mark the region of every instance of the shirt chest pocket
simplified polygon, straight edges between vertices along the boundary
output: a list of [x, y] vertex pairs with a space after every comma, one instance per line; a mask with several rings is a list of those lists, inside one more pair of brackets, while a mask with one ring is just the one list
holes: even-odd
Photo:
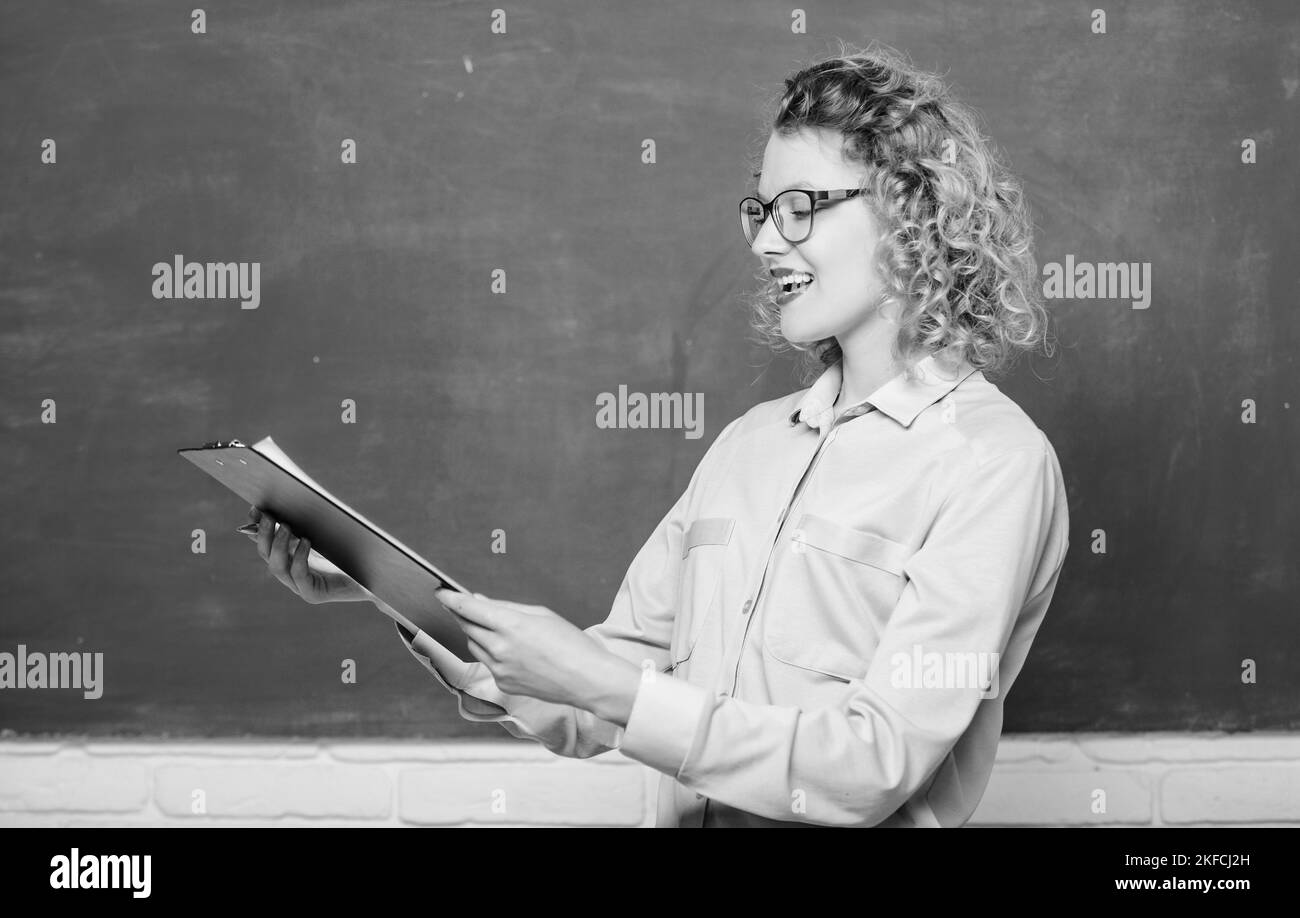
[[721, 578], [724, 553], [731, 540], [735, 524], [735, 518], [697, 518], [688, 524], [683, 538], [677, 598], [677, 623], [673, 631], [670, 653], [674, 665], [683, 662], [690, 657], [716, 600]]
[[789, 536], [779, 585], [769, 606], [764, 631], [764, 646], [773, 657], [788, 664], [842, 680], [861, 679], [869, 668], [880, 634], [905, 585], [904, 564], [911, 552], [906, 545], [869, 530], [848, 527], [816, 514], [804, 514]]

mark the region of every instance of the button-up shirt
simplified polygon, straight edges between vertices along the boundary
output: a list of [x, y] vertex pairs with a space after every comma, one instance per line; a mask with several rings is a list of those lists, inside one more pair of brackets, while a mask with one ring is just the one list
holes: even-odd
[[634, 557], [605, 621], [585, 631], [605, 648], [641, 666], [643, 675], [625, 729], [578, 708], [501, 692], [483, 663], [461, 661], [423, 632], [397, 631], [417, 659], [457, 697], [462, 718], [494, 722], [563, 756], [588, 757], [615, 748], [661, 773], [657, 809], [658, 826], [958, 826], [970, 819], [987, 785], [1003, 723], [1003, 706], [1055, 591], [1068, 546], [1067, 497], [1056, 453], [1045, 435], [1011, 399], [964, 361], [953, 374], [932, 355], [919, 362], [914, 380], [900, 373], [855, 406], [835, 406], [842, 382], [841, 364], [830, 366], [810, 388], [756, 406], [727, 424], [707, 451], [683, 493]]

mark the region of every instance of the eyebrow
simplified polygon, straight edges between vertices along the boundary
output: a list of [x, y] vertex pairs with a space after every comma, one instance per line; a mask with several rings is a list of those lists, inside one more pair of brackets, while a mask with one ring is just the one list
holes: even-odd
[[[794, 188], [814, 189], [814, 186], [806, 180], [802, 180], [791, 185], [781, 190], [788, 190]], [[757, 187], [761, 180], [762, 171], [758, 171], [751, 174], [755, 181], [754, 190], [756, 195], [758, 191]]]

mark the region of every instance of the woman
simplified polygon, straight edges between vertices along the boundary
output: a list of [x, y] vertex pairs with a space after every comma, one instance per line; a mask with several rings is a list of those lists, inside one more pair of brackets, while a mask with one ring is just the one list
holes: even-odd
[[[1029, 221], [1018, 188], [982, 141], [973, 114], [950, 99], [941, 83], [885, 48], [842, 53], [789, 77], [771, 124], [755, 194], [741, 203], [741, 229], [762, 266], [766, 289], [754, 305], [755, 327], [776, 349], [796, 348], [820, 374], [810, 388], [754, 407], [725, 427], [627, 572], [607, 620], [583, 632], [547, 608], [442, 591], [439, 596], [465, 630], [475, 662], [460, 661], [423, 633], [399, 631], [413, 653], [459, 700], [461, 715], [540, 742], [561, 756], [589, 757], [614, 747], [661, 772], [658, 825], [751, 825], [956, 826], [968, 821], [986, 787], [1001, 729], [1003, 704], [1054, 592], [1068, 544], [1066, 495], [1054, 450], [1042, 431], [987, 378], [1045, 342], [1046, 315], [1037, 300]], [[258, 548], [280, 580], [310, 601], [371, 598], [347, 577], [309, 562], [310, 546], [261, 515]]]

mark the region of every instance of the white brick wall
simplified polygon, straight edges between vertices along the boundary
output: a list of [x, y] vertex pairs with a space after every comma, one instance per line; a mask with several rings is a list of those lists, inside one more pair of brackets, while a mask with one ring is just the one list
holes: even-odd
[[[587, 760], [560, 759], [534, 743], [506, 740], [465, 743], [366, 742], [281, 743], [252, 741], [176, 742], [35, 741], [0, 739], [0, 826], [199, 825], [391, 825], [395, 826], [540, 825], [652, 826], [658, 774], [616, 753]], [[1001, 740], [996, 770], [971, 825], [1300, 825], [1300, 736], [1256, 734], [1008, 735]]]
[[656, 773], [616, 753], [588, 760], [562, 759], [534, 743], [507, 739], [472, 743], [215, 741], [209, 742], [65, 741], [0, 740], [0, 826], [204, 825], [575, 825], [652, 826]]

